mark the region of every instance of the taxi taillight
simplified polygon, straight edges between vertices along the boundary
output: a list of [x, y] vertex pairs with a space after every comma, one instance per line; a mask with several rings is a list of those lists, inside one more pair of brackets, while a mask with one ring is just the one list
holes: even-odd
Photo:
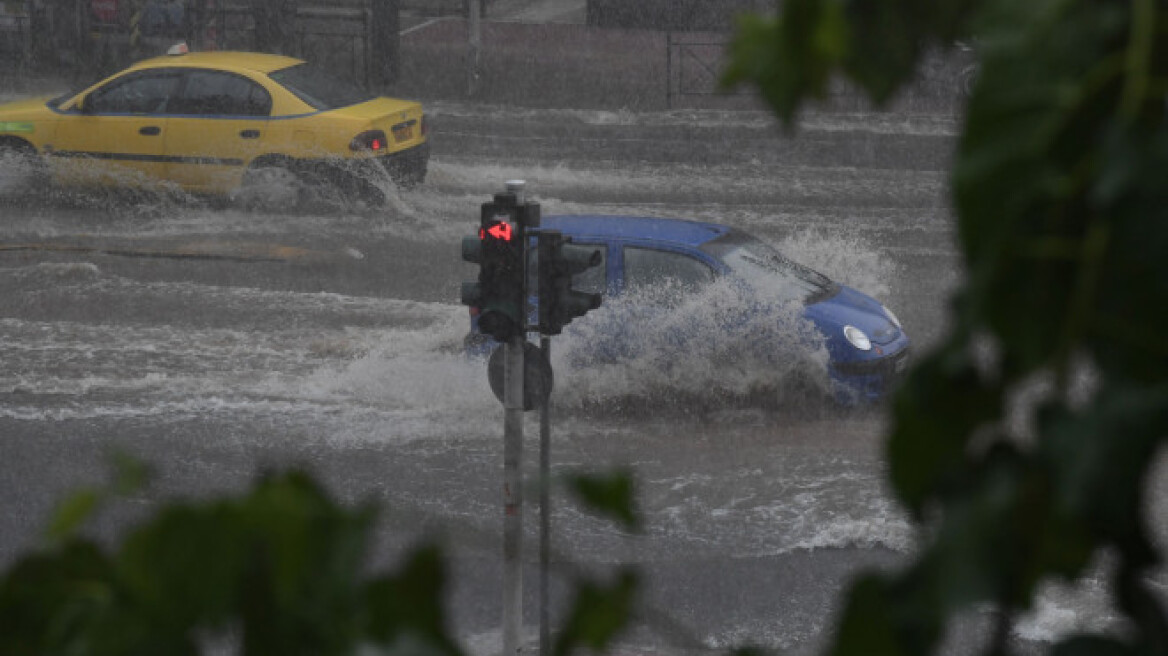
[[354, 137], [350, 144], [350, 149], [354, 151], [365, 151], [380, 152], [388, 149], [388, 142], [384, 131], [380, 130], [370, 130], [361, 133]]

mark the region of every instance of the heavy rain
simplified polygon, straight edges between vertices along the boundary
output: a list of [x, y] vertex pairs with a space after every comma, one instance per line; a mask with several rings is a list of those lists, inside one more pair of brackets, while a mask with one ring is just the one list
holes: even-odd
[[[0, 149], [0, 563], [39, 546], [50, 512], [71, 491], [109, 479], [111, 452], [131, 453], [154, 469], [151, 485], [94, 517], [85, 530], [109, 541], [165, 501], [241, 491], [264, 471], [305, 468], [346, 504], [372, 499], [384, 507], [373, 560], [391, 564], [422, 537], [438, 535], [451, 556], [450, 629], [469, 654], [499, 654], [501, 642], [503, 409], [488, 384], [486, 361], [463, 350], [471, 319], [458, 290], [476, 271], [459, 257], [460, 240], [478, 230], [480, 205], [517, 179], [544, 213], [669, 217], [714, 222], [750, 232], [797, 262], [894, 309], [917, 354], [929, 348], [947, 324], [948, 294], [963, 275], [946, 188], [970, 63], [960, 49], [930, 57], [918, 80], [887, 107], [875, 108], [843, 84], [786, 132], [749, 88], [718, 89], [735, 11], [767, 10], [767, 2], [689, 2], [687, 11], [657, 11], [648, 0], [638, 13], [610, 0], [396, 0], [392, 17], [363, 0], [0, 0], [0, 103], [45, 99], [75, 92], [182, 41], [192, 50], [274, 51], [302, 58], [375, 93], [422, 102], [431, 154], [423, 182], [407, 186], [386, 175], [357, 176], [378, 194], [357, 194], [322, 183], [265, 178], [247, 194], [206, 194], [127, 168], [108, 168], [87, 185], [45, 184], [13, 148]], [[616, 653], [712, 653], [747, 644], [803, 655], [823, 649], [849, 578], [866, 567], [896, 568], [922, 537], [886, 488], [882, 439], [887, 425], [887, 399], [851, 408], [830, 399], [825, 347], [756, 349], [760, 336], [788, 345], [812, 329], [796, 308], [760, 327], [756, 296], [720, 282], [681, 298], [659, 288], [609, 301], [553, 339], [551, 474], [624, 468], [632, 472], [645, 530], [633, 536], [584, 512], [561, 486], [551, 492], [552, 623], [562, 620], [567, 580], [578, 570], [637, 564], [646, 575], [645, 608]], [[1025, 654], [1077, 629], [1111, 625], [1115, 612], [1090, 579], [1044, 590], [1036, 611], [1018, 622], [1012, 641]], [[521, 632], [526, 652], [537, 644], [538, 417], [525, 418], [524, 619]], [[946, 644], [946, 655], [973, 652], [987, 618], [969, 617]], [[582, 367], [583, 355], [618, 332], [617, 356]], [[647, 307], [657, 308], [623, 331], [613, 327]], [[480, 18], [468, 21], [467, 6], [481, 6]]]

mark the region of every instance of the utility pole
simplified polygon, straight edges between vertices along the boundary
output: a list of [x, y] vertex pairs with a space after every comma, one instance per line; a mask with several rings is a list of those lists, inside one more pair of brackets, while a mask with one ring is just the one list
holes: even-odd
[[467, 71], [467, 95], [471, 98], [477, 97], [480, 89], [481, 75], [481, 51], [482, 47], [481, 24], [482, 0], [468, 0], [467, 8], [468, 42]]
[[528, 322], [526, 284], [527, 252], [527, 229], [539, 227], [539, 205], [526, 203], [523, 180], [507, 181], [505, 193], [495, 195], [494, 200], [481, 206], [478, 237], [463, 238], [463, 259], [480, 265], [478, 280], [463, 283], [462, 302], [470, 306], [477, 330], [502, 344], [503, 365], [501, 399], [504, 405], [503, 546], [503, 655], [515, 656], [521, 652], [522, 602], [522, 549], [523, 481], [522, 476], [523, 414], [526, 409], [525, 357]]
[[[550, 539], [550, 408], [550, 393], [543, 397], [540, 409], [540, 452], [539, 456], [540, 506], [539, 579], [539, 656], [547, 656], [551, 653], [549, 596]], [[540, 355], [546, 370], [551, 371], [550, 356], [550, 337], [542, 333], [540, 340]]]
[[504, 453], [504, 517], [503, 540], [504, 575], [503, 606], [503, 656], [514, 656], [521, 653], [522, 601], [522, 528], [523, 510], [522, 480], [523, 404], [524, 336], [510, 338], [505, 346]]
[[[504, 568], [503, 631], [503, 656], [516, 656], [522, 652], [521, 632], [523, 612], [522, 597], [522, 551], [523, 519], [522, 471], [524, 392], [524, 347], [526, 330], [506, 341], [504, 383], [504, 521], [503, 544]], [[506, 182], [507, 193], [513, 196], [516, 207], [525, 205], [524, 182], [515, 180]], [[527, 247], [523, 220], [519, 220], [519, 233], [524, 255]], [[524, 326], [527, 318], [525, 309], [520, 317]], [[526, 293], [521, 306], [526, 309]], [[524, 256], [523, 269], [527, 265]]]
[[370, 42], [371, 64], [373, 73], [370, 77], [379, 88], [391, 88], [398, 82], [400, 71], [400, 0], [372, 0], [370, 28]]
[[[506, 191], [481, 207], [479, 234], [462, 239], [462, 260], [481, 266], [476, 280], [462, 283], [461, 301], [469, 307], [476, 332], [503, 344], [493, 352], [487, 369], [492, 389], [504, 404], [503, 559], [503, 603], [502, 656], [518, 656], [522, 650], [522, 555], [523, 479], [522, 475], [523, 413], [540, 405], [540, 614], [539, 653], [550, 654], [549, 588], [550, 534], [550, 396], [553, 380], [550, 362], [550, 336], [560, 334], [565, 325], [601, 305], [601, 295], [573, 289], [573, 277], [604, 263], [601, 249], [573, 244], [558, 231], [541, 230], [540, 204], [526, 201], [524, 181], [508, 181]], [[529, 295], [538, 294], [537, 324], [531, 325]], [[527, 333], [536, 329], [541, 333], [540, 350], [527, 343]], [[534, 280], [537, 289], [528, 288]]]

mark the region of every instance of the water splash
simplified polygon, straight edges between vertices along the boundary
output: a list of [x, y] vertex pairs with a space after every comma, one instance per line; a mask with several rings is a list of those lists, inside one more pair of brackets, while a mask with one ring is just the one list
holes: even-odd
[[483, 364], [480, 360], [466, 357], [460, 346], [467, 331], [466, 312], [464, 307], [420, 304], [421, 315], [415, 328], [398, 328], [386, 334], [359, 357], [325, 366], [284, 391], [300, 398], [347, 402], [367, 406], [413, 412], [423, 415], [430, 413], [464, 412], [474, 415], [497, 408], [497, 403], [489, 391]]
[[645, 399], [707, 410], [742, 400], [772, 404], [820, 395], [828, 389], [826, 349], [821, 335], [802, 314], [802, 304], [775, 290], [751, 289], [726, 278], [694, 292], [668, 282], [613, 301], [570, 325], [553, 354], [553, 365], [558, 375], [557, 387], [566, 403], [582, 407], [601, 402], [609, 407], [626, 402], [634, 406]]
[[841, 234], [818, 228], [803, 228], [787, 235], [778, 242], [777, 247], [781, 252], [794, 260], [826, 275], [837, 282], [850, 286], [878, 299], [888, 297], [892, 290], [892, 285], [899, 272], [897, 264], [890, 258], [884, 256], [861, 236], [856, 234]]
[[41, 167], [30, 167], [27, 157], [10, 151], [0, 150], [0, 204], [41, 207], [46, 210], [79, 209], [112, 216], [129, 215], [151, 217], [173, 214], [178, 210], [206, 207], [214, 209], [291, 215], [389, 212], [397, 217], [417, 218], [417, 211], [402, 198], [402, 191], [385, 169], [371, 160], [332, 158], [327, 161], [330, 175], [300, 174], [278, 167], [263, 167], [248, 171], [241, 186], [226, 195], [192, 192], [168, 181], [155, 178], [132, 168], [113, 166], [94, 166], [84, 161], [68, 163], [57, 180]]

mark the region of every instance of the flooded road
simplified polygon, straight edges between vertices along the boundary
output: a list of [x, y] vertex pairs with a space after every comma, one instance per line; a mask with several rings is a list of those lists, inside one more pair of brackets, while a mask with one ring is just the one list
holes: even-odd
[[[919, 352], [944, 328], [946, 295], [961, 275], [945, 193], [947, 166], [957, 125], [951, 116], [826, 115], [809, 117], [794, 140], [784, 137], [766, 114], [685, 111], [662, 113], [537, 111], [440, 104], [432, 107], [434, 157], [426, 184], [394, 195], [386, 209], [325, 205], [256, 212], [174, 194], [10, 196], [0, 212], [0, 349], [5, 367], [0, 372], [0, 559], [7, 561], [36, 543], [48, 511], [68, 490], [106, 479], [108, 453], [121, 448], [150, 462], [157, 474], [152, 488], [100, 517], [92, 530], [108, 536], [164, 499], [238, 491], [266, 468], [305, 467], [343, 500], [377, 499], [386, 508], [375, 559], [385, 565], [423, 535], [442, 535], [459, 572], [450, 598], [455, 632], [473, 654], [498, 650], [501, 586], [502, 409], [489, 390], [483, 364], [460, 355], [468, 311], [458, 303], [458, 285], [475, 272], [458, 258], [460, 238], [476, 229], [479, 208], [507, 179], [522, 178], [545, 213], [619, 213], [715, 220], [752, 231], [804, 263], [878, 298], [898, 313]], [[555, 474], [620, 466], [634, 471], [647, 530], [633, 537], [583, 513], [559, 487], [552, 495], [556, 576], [587, 568], [638, 562], [649, 575], [646, 620], [628, 639], [628, 649], [694, 652], [746, 643], [810, 654], [823, 640], [847, 577], [864, 566], [893, 566], [914, 548], [914, 530], [886, 492], [881, 447], [884, 412], [795, 411], [790, 403], [644, 402], [637, 390], [655, 385], [653, 372], [616, 370], [603, 380], [557, 368], [552, 461]], [[536, 504], [527, 503], [527, 634], [535, 637]], [[1028, 625], [1040, 639], [1062, 613], [1107, 615], [1083, 602], [1060, 602]], [[720, 377], [707, 359], [676, 363], [697, 383]], [[534, 482], [538, 428], [534, 412], [527, 423], [526, 474]], [[571, 335], [554, 340], [557, 353], [571, 348]], [[562, 579], [552, 588], [562, 605]]]

